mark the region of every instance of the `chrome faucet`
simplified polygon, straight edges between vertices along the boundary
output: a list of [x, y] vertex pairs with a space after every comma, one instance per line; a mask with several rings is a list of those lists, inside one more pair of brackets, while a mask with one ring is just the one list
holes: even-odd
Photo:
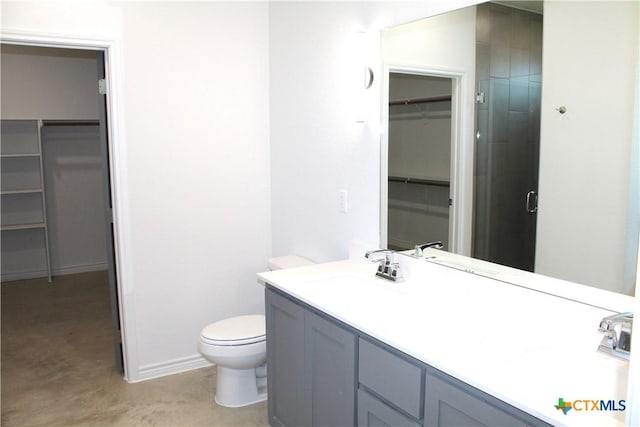
[[420, 245], [416, 245], [415, 247], [415, 251], [414, 255], [417, 257], [422, 258], [424, 249], [430, 248], [441, 249], [443, 248], [443, 244], [442, 241], [432, 241]]
[[393, 250], [385, 249], [381, 249], [379, 250], [375, 250], [369, 251], [365, 254], [365, 258], [378, 263], [378, 268], [375, 275], [394, 282], [401, 282], [403, 279], [402, 275], [400, 271], [399, 263], [393, 263], [393, 257], [395, 253]]
[[598, 330], [605, 334], [598, 348], [598, 351], [615, 356], [622, 359], [629, 360], [631, 348], [631, 337], [633, 322], [633, 313], [629, 312], [625, 312], [605, 317], [600, 322]]

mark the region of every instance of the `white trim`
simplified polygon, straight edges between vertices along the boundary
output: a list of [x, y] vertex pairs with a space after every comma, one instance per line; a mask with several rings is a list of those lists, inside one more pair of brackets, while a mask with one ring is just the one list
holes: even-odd
[[[640, 323], [636, 318], [636, 329], [632, 333], [631, 341], [635, 343], [634, 351], [632, 351], [629, 363], [627, 394], [627, 401], [629, 404], [625, 419], [625, 425], [629, 427], [640, 425], [640, 380], [640, 345]], [[638, 116], [640, 109], [640, 42], [636, 49], [636, 71], [633, 127], [632, 136], [632, 143], [635, 147], [634, 153], [636, 166], [640, 163], [640, 158], [638, 160], [640, 140], [640, 120]], [[638, 256], [636, 262], [636, 284], [634, 296], [634, 307], [633, 311], [636, 317], [640, 314], [640, 290], [638, 279], [640, 276], [640, 256]], [[640, 239], [636, 240], [637, 250], [636, 254], [640, 254]], [[636, 17], [640, 22], [640, 8], [638, 8]]]
[[137, 382], [179, 373], [202, 368], [204, 367], [213, 366], [213, 364], [198, 354], [163, 362], [141, 366], [138, 372], [138, 378], [134, 381], [129, 382]]
[[124, 133], [124, 110], [121, 97], [124, 90], [122, 75], [122, 50], [120, 41], [116, 39], [78, 37], [45, 33], [38, 33], [11, 31], [0, 31], [0, 41], [4, 43], [37, 46], [78, 49], [103, 51], [105, 56], [105, 69], [108, 85], [107, 106], [111, 184], [111, 189], [113, 200], [114, 232], [114, 243], [118, 289], [124, 364], [124, 378], [128, 381], [136, 381], [138, 377], [135, 326], [135, 311], [131, 273], [132, 269], [126, 251], [130, 246], [129, 242], [127, 193], [126, 164]]
[[389, 136], [389, 77], [391, 66], [383, 62], [383, 67], [381, 91], [381, 104], [380, 161], [380, 205], [379, 207], [380, 211], [379, 215], [380, 221], [380, 241], [379, 248], [388, 248], [388, 158]]
[[473, 139], [470, 131], [473, 121], [471, 109], [463, 102], [463, 96], [468, 90], [468, 75], [463, 71], [454, 69], [440, 68], [425, 65], [407, 64], [395, 64], [383, 63], [382, 95], [382, 116], [380, 182], [380, 241], [381, 247], [387, 247], [388, 242], [387, 217], [388, 190], [387, 186], [388, 174], [388, 125], [389, 119], [387, 106], [389, 102], [389, 73], [394, 72], [448, 78], [453, 80], [452, 102], [451, 167], [451, 179], [450, 196], [454, 202], [450, 212], [449, 239], [449, 251], [458, 254], [470, 256], [471, 252], [473, 205], [473, 175], [474, 167], [473, 163], [474, 153]]

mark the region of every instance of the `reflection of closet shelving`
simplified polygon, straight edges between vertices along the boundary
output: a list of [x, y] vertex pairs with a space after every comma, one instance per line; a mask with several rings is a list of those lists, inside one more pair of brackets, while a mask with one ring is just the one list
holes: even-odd
[[407, 99], [403, 100], [399, 100], [389, 101], [389, 106], [405, 105], [418, 104], [430, 103], [447, 101], [451, 101], [452, 98], [451, 95], [444, 95], [442, 96], [436, 96], [416, 98]]
[[[2, 197], [0, 228], [1, 232], [10, 232], [15, 233], [24, 230], [42, 230], [42, 235], [44, 256], [46, 263], [47, 278], [51, 282], [51, 271], [44, 182], [42, 151], [41, 130], [43, 124], [42, 120], [0, 120], [1, 148], [0, 152], [1, 166], [1, 184], [0, 193]], [[24, 235], [24, 245], [29, 245], [29, 235]]]
[[397, 182], [409, 184], [424, 185], [430, 186], [449, 187], [451, 182], [445, 180], [427, 179], [410, 177], [391, 176], [387, 177], [389, 182]]
[[389, 121], [418, 120], [425, 120], [441, 118], [450, 118], [451, 110], [451, 95], [434, 96], [416, 98], [412, 98], [401, 100], [393, 100], [389, 102]]

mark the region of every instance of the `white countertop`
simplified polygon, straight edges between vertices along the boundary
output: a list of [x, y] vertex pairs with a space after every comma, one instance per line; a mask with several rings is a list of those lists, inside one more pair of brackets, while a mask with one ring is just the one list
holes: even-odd
[[343, 261], [258, 274], [260, 283], [268, 283], [349, 325], [392, 346], [405, 353], [552, 424], [574, 426], [624, 426], [624, 412], [571, 410], [565, 415], [554, 407], [562, 397], [565, 401], [588, 400], [625, 400], [627, 387], [628, 363], [595, 351], [602, 337], [597, 330], [600, 319], [614, 313], [604, 309], [424, 261], [397, 255], [407, 276], [405, 282], [397, 283], [375, 277], [376, 263]]

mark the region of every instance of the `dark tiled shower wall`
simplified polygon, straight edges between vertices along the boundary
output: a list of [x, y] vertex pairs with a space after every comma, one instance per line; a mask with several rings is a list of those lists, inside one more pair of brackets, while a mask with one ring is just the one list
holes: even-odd
[[540, 108], [542, 76], [542, 16], [537, 14], [490, 3], [477, 6], [476, 45], [476, 73], [477, 93], [484, 93], [484, 102], [476, 104], [476, 152], [474, 242], [474, 257], [532, 271], [535, 251], [535, 214], [528, 214], [525, 209], [526, 195], [531, 190], [537, 190], [539, 149]]

